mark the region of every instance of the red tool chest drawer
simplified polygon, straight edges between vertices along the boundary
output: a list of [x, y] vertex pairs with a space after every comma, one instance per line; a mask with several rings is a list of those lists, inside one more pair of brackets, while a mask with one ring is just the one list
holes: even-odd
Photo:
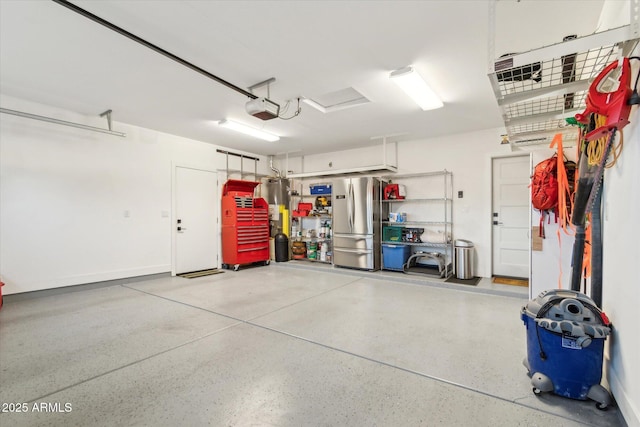
[[254, 198], [254, 189], [260, 182], [236, 180], [228, 180], [223, 187], [222, 206], [222, 251], [223, 267], [228, 268], [232, 267], [237, 271], [240, 265], [261, 262], [268, 264], [269, 260], [269, 228], [268, 203], [262, 198]]

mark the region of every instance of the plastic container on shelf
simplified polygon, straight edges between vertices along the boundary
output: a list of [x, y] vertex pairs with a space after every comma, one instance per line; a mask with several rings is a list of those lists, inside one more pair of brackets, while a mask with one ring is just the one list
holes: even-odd
[[319, 260], [325, 262], [327, 261], [327, 256], [329, 245], [330, 244], [326, 241], [325, 241], [321, 243]]
[[382, 244], [383, 262], [383, 268], [386, 270], [390, 270], [403, 271], [404, 265], [407, 261], [410, 256], [411, 252], [411, 247], [406, 245]]
[[310, 194], [312, 195], [316, 195], [331, 194], [331, 184], [310, 184]]
[[311, 260], [316, 260], [317, 258], [317, 247], [318, 243], [316, 241], [312, 241], [307, 243], [307, 258]]
[[383, 241], [401, 242], [403, 238], [403, 227], [397, 226], [383, 226]]
[[403, 223], [407, 222], [407, 213], [405, 212], [390, 212], [389, 215], [389, 220], [390, 222], [399, 223]]

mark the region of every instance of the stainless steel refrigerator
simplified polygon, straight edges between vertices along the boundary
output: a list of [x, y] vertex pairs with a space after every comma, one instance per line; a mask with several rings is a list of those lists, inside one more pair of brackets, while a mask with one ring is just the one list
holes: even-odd
[[332, 201], [333, 255], [334, 265], [344, 267], [372, 270], [378, 270], [380, 266], [381, 249], [380, 208], [380, 180], [372, 177], [360, 177], [356, 178], [345, 178], [332, 181]]

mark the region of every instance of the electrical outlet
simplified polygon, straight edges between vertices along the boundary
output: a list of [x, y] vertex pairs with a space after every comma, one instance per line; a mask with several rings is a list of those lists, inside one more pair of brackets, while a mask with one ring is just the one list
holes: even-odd
[[458, 198], [463, 198], [463, 191], [458, 191]]

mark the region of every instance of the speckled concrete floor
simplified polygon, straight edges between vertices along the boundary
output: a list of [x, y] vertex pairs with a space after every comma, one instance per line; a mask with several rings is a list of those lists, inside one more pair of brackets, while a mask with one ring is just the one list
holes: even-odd
[[58, 294], [37, 294], [32, 298], [9, 298], [0, 313], [0, 425], [24, 426], [149, 425], [157, 426], [196, 425], [364, 426], [463, 425], [486, 426], [566, 426], [573, 425], [616, 426], [625, 425], [614, 406], [607, 412], [597, 410], [592, 402], [581, 402], [550, 395], [534, 396], [522, 360], [526, 356], [525, 330], [518, 313], [528, 298], [521, 290], [511, 292], [490, 287], [483, 289], [404, 279], [403, 275], [390, 276], [335, 269], [300, 268], [299, 264], [287, 263], [192, 279], [166, 277]]

